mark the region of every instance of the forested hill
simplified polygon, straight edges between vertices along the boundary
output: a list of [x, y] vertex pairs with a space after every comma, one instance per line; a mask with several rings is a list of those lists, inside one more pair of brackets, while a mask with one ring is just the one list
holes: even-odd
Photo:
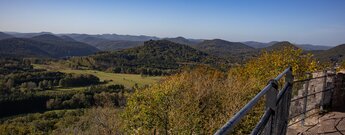
[[191, 39], [187, 39], [183, 37], [178, 37], [174, 38], [164, 38], [164, 40], [169, 40], [169, 41], [181, 44], [188, 45], [195, 45], [202, 42], [204, 40], [200, 40], [194, 39], [195, 40]]
[[290, 48], [298, 49], [300, 48], [295, 45], [287, 41], [281, 41], [283, 42], [278, 42], [274, 44], [271, 46], [264, 48], [262, 48], [262, 50], [269, 51], [275, 50], [279, 50], [287, 47]]
[[58, 58], [72, 56], [83, 56], [92, 54], [100, 50], [90, 45], [83, 43], [74, 41], [66, 40], [66, 36], [65, 38], [61, 38], [53, 35], [45, 34], [43, 35], [42, 35], [30, 38], [12, 38], [0, 40], [0, 56], [4, 56], [25, 57], [43, 57]]
[[323, 51], [321, 51], [314, 53], [315, 57], [319, 60], [323, 62], [331, 61], [336, 62], [344, 61], [345, 59], [345, 44], [340, 44], [342, 45], [339, 45], [330, 49]]
[[95, 69], [101, 70], [105, 70], [113, 72], [132, 73], [142, 73], [147, 71], [145, 70], [158, 70], [155, 72], [168, 72], [173, 71], [184, 65], [188, 65], [205, 64], [216, 66], [226, 65], [227, 63], [224, 59], [218, 58], [188, 46], [176, 43], [166, 40], [150, 40], [145, 42], [143, 46], [141, 46], [123, 50], [110, 52], [105, 52], [85, 57], [74, 57], [70, 59], [73, 67], [77, 68], [82, 66]]
[[205, 52], [218, 56], [226, 56], [238, 54], [245, 52], [253, 51], [256, 49], [239, 42], [231, 42], [219, 39], [214, 39], [212, 40], [205, 40], [202, 42], [196, 45], [194, 45], [194, 47]]
[[14, 37], [10, 35], [2, 32], [0, 32], [0, 40], [5, 39], [12, 38]]
[[[8, 39], [0, 40], [0, 56], [21, 57], [52, 57], [52, 55], [45, 51], [44, 51], [42, 45], [43, 47], [43, 44], [39, 42], [27, 39], [17, 38], [10, 38], [12, 39]], [[49, 47], [49, 45], [44, 45], [45, 46]]]

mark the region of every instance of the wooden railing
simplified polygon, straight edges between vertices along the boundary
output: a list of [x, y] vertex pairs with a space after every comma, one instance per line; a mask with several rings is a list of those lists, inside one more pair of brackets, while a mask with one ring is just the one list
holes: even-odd
[[[275, 78], [273, 79], [253, 98], [238, 112], [225, 124], [214, 134], [217, 135], [221, 135], [230, 133], [236, 125], [246, 114], [249, 111], [257, 104], [259, 100], [265, 96], [266, 100], [266, 108], [264, 113], [260, 120], [250, 134], [256, 135], [257, 134], [275, 135], [286, 134], [288, 122], [289, 115], [289, 111], [293, 81], [292, 69], [290, 66]], [[278, 90], [278, 83], [285, 75], [285, 83], [281, 90]]]

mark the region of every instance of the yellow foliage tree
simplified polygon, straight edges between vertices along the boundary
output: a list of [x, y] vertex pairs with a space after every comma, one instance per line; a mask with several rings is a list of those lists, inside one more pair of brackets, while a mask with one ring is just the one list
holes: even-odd
[[291, 47], [284, 47], [278, 50], [268, 51], [264, 51], [260, 56], [249, 61], [243, 66], [231, 69], [229, 75], [244, 79], [249, 78], [255, 78], [259, 80], [265, 84], [271, 79], [272, 79], [280, 73], [284, 71], [288, 67], [292, 67], [293, 71], [293, 75], [298, 79], [304, 78], [306, 72], [312, 72], [317, 70], [317, 64], [316, 60], [312, 58], [312, 53], [305, 54], [302, 49], [298, 49]]
[[[312, 58], [310, 54], [303, 54], [302, 50], [290, 48], [284, 48], [281, 50], [262, 53], [258, 58], [251, 60], [243, 66], [233, 68], [227, 73], [208, 67], [199, 67], [192, 70], [188, 70], [173, 76], [167, 78], [159, 84], [137, 91], [129, 97], [126, 108], [122, 116], [127, 131], [134, 134], [212, 134], [219, 128], [263, 88], [267, 81], [276, 76], [289, 66], [292, 66], [295, 75], [302, 76], [306, 72], [316, 70], [316, 62]], [[260, 103], [243, 121], [236, 129], [235, 134], [248, 134], [262, 114], [263, 100]]]

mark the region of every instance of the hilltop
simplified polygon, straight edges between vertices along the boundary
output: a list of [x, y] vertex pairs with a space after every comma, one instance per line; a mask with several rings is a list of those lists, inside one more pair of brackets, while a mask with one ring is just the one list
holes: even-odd
[[295, 49], [299, 49], [300, 48], [295, 45], [287, 41], [281, 41], [283, 42], [278, 42], [268, 47], [263, 48], [261, 49], [267, 51], [280, 50], [287, 47], [290, 48], [290, 47]]
[[220, 56], [227, 56], [241, 53], [246, 52], [253, 51], [256, 49], [239, 42], [231, 42], [224, 40], [218, 39], [214, 39], [212, 40], [205, 40], [202, 42], [196, 45], [193, 46], [198, 49], [213, 55]]
[[169, 41], [181, 44], [188, 45], [195, 45], [203, 41], [204, 40], [189, 39], [187, 39], [183, 37], [179, 36], [180, 37], [172, 38], [164, 38], [164, 40], [169, 40]]

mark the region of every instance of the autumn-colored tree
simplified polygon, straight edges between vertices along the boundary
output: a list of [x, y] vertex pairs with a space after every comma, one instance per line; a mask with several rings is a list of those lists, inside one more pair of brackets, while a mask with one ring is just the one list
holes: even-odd
[[271, 79], [283, 71], [288, 67], [292, 67], [295, 78], [301, 78], [305, 77], [305, 72], [312, 72], [317, 70], [317, 64], [316, 60], [312, 58], [312, 54], [304, 54], [302, 49], [298, 49], [291, 47], [284, 47], [280, 49], [272, 51], [265, 51], [257, 58], [252, 59], [243, 66], [239, 68], [233, 68], [230, 72], [230, 76], [238, 76], [238, 77], [242, 76], [243, 79], [249, 78], [256, 78], [266, 84], [268, 80]]
[[[227, 73], [222, 72], [208, 67], [200, 67], [193, 70], [188, 70], [173, 76], [167, 78], [163, 82], [144, 89], [138, 90], [129, 97], [126, 109], [123, 114], [124, 124], [127, 132], [141, 134], [212, 134], [220, 127], [262, 89], [267, 82], [290, 66], [293, 68], [293, 75], [303, 78], [304, 73], [316, 70], [316, 62], [312, 59], [311, 55], [302, 53], [302, 50], [287, 47], [279, 50], [268, 52], [264, 52], [258, 57], [250, 61], [245, 65], [233, 68]], [[243, 121], [236, 129], [236, 134], [248, 134], [262, 114], [263, 100], [260, 103]]]

